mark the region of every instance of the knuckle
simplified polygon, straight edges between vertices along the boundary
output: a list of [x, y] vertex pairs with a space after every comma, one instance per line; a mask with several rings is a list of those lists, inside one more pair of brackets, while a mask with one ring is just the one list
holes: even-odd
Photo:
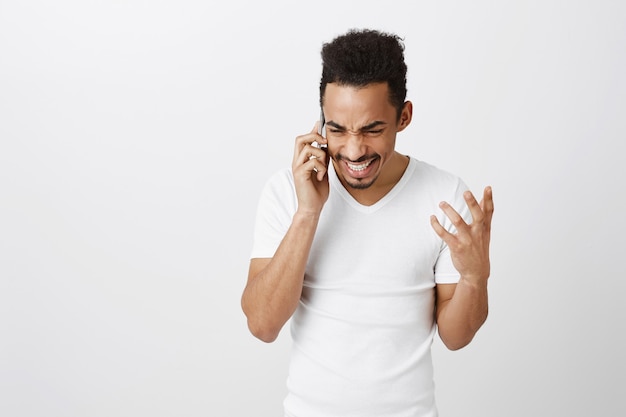
[[451, 222], [455, 227], [460, 228], [466, 224], [461, 217], [457, 216], [452, 216], [450, 219]]

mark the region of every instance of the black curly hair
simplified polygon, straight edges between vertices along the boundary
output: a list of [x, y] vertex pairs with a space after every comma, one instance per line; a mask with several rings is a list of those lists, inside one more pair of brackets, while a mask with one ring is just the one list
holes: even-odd
[[372, 83], [386, 82], [388, 85], [390, 102], [396, 109], [399, 118], [407, 95], [406, 78], [407, 67], [404, 60], [404, 48], [403, 39], [396, 35], [369, 29], [352, 29], [322, 46], [321, 54], [323, 67], [320, 85], [320, 105], [322, 105], [327, 84], [332, 83], [349, 86], [362, 87]]

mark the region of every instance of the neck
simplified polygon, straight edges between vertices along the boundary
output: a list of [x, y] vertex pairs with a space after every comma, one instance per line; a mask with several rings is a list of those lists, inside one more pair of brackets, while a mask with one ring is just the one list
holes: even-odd
[[387, 163], [387, 167], [370, 187], [363, 189], [359, 189], [351, 187], [342, 181], [343, 186], [354, 199], [361, 204], [366, 206], [370, 206], [376, 203], [386, 195], [401, 179], [409, 163], [409, 157], [398, 153], [394, 152], [393, 156]]

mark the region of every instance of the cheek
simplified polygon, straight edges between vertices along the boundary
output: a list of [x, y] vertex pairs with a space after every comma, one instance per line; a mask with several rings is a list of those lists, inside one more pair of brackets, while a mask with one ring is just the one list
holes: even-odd
[[395, 139], [393, 138], [380, 138], [381, 140], [377, 145], [375, 148], [378, 153], [382, 155], [388, 155], [394, 152], [395, 148]]
[[327, 150], [327, 155], [328, 153], [329, 160], [333, 160], [335, 161], [337, 160], [337, 156], [335, 152], [329, 147]]
[[335, 159], [335, 158], [337, 154], [337, 147], [330, 143], [328, 143], [326, 148], [326, 152], [331, 159]]

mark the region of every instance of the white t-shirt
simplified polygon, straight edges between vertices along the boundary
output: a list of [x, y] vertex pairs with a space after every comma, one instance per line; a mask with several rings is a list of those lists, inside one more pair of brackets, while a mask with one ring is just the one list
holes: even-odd
[[[294, 417], [427, 417], [436, 416], [432, 362], [430, 350], [436, 327], [434, 321], [435, 283], [457, 283], [459, 275], [452, 264], [447, 246], [435, 233], [428, 218], [434, 213], [446, 229], [454, 231], [453, 227], [437, 204], [446, 200], [469, 222], [471, 218], [462, 195], [467, 188], [460, 178], [411, 157], [404, 175], [392, 190], [374, 205], [366, 207], [355, 201], [340, 182], [331, 166], [329, 170], [330, 194], [322, 212], [308, 261], [300, 304], [291, 319], [292, 351], [285, 403], [285, 416]], [[272, 257], [290, 225], [297, 203], [292, 173], [286, 169], [274, 175], [268, 182], [260, 198], [251, 258]]]

